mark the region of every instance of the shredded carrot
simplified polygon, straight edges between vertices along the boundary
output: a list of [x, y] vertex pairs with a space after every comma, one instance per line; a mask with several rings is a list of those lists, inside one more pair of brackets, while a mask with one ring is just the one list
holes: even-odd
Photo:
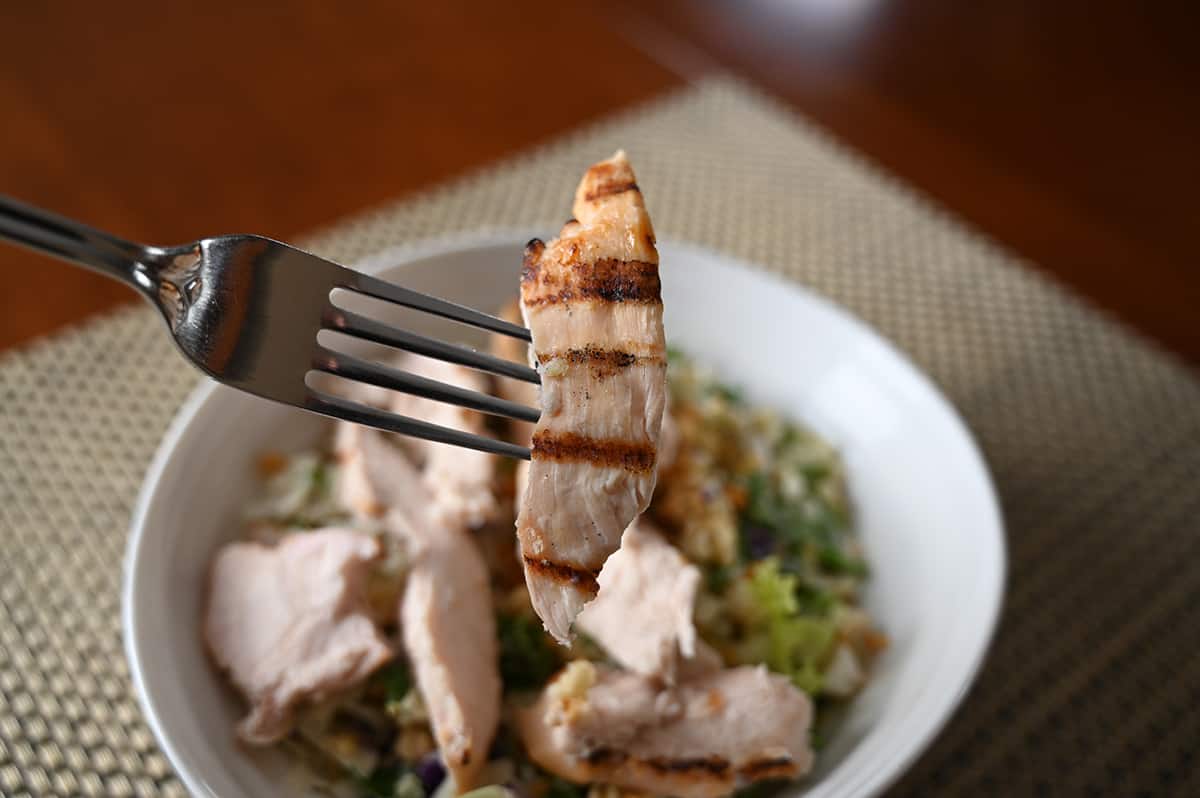
[[281, 454], [276, 452], [266, 452], [259, 456], [257, 463], [257, 469], [260, 475], [265, 478], [273, 476], [281, 472], [287, 466], [287, 458]]
[[882, 651], [888, 647], [889, 641], [886, 635], [875, 629], [871, 629], [863, 634], [862, 641], [867, 650], [874, 654]]

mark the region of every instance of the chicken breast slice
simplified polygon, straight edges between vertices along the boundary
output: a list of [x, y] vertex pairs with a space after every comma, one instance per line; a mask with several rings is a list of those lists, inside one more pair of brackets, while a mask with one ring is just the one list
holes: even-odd
[[[394, 505], [412, 506], [415, 495], [430, 503], [431, 522], [441, 525], [475, 527], [490, 519], [498, 508], [492, 486], [495, 458], [487, 453], [372, 430], [346, 422], [338, 422], [334, 447], [342, 468], [337, 491], [339, 500], [361, 518], [380, 518]], [[397, 414], [477, 434], [484, 434], [482, 417], [459, 407], [406, 394], [390, 392], [385, 407]], [[411, 355], [402, 355], [388, 365], [416, 375], [479, 392], [491, 390], [485, 376], [460, 366]], [[425, 493], [416, 492], [410, 474], [416, 473]]]
[[613, 660], [628, 670], [674, 683], [683, 669], [689, 675], [719, 669], [722, 663], [718, 654], [698, 638], [693, 620], [694, 603], [701, 579], [700, 569], [691, 564], [642, 517], [625, 531], [620, 549], [610, 557], [598, 579], [600, 588], [597, 598], [583, 609], [577, 620], [578, 627], [604, 648]]
[[[385, 529], [403, 541], [410, 561], [399, 609], [403, 643], [431, 721], [436, 743], [459, 791], [473, 787], [499, 724], [501, 693], [496, 632], [487, 566], [460, 513], [437, 513], [437, 500], [408, 456], [386, 440], [400, 458], [387, 460], [404, 489], [384, 517]], [[366, 440], [380, 433], [366, 429]], [[447, 523], [446, 518], [457, 519], [458, 523]]]
[[[648, 793], [695, 798], [716, 798], [756, 780], [797, 777], [808, 771], [813, 761], [808, 739], [813, 709], [807, 696], [785, 679], [757, 665], [712, 672], [673, 687], [659, 688], [654, 681], [633, 673], [596, 668], [593, 683], [583, 689], [563, 690], [553, 681], [532, 706], [518, 712], [517, 727], [530, 757], [546, 770], [578, 783], [599, 782]], [[581, 667], [573, 664], [559, 680]]]
[[238, 724], [238, 735], [249, 744], [263, 745], [278, 741], [292, 730], [295, 709], [304, 702], [320, 700], [357, 684], [392, 657], [392, 651], [369, 618], [364, 586], [371, 561], [379, 554], [380, 546], [372, 536], [349, 530], [334, 528], [289, 534], [273, 548], [245, 541], [223, 545], [212, 566], [203, 633], [212, 656], [250, 703], [250, 714]]
[[397, 441], [397, 436], [349, 422], [339, 421], [336, 425], [334, 439], [335, 456], [340, 466], [334, 492], [339, 502], [361, 520], [380, 519], [393, 507], [419, 507], [428, 504], [431, 500], [424, 478]]
[[339, 498], [356, 512], [382, 519], [387, 532], [403, 540], [409, 561], [399, 612], [404, 646], [430, 717], [435, 737], [447, 767], [461, 790], [472, 786], [482, 766], [499, 722], [501, 690], [498, 668], [496, 630], [486, 563], [466, 527], [471, 514], [462, 511], [458, 496], [450, 490], [432, 491], [428, 461], [422, 470], [390, 434], [342, 422], [334, 439], [342, 466], [338, 486]]
[[486, 564], [472, 539], [462, 528], [440, 527], [392, 515], [388, 521], [408, 542], [412, 562], [401, 603], [400, 614], [404, 644], [432, 722], [434, 734], [445, 763], [460, 791], [474, 787], [499, 722], [501, 694], [495, 624]]
[[668, 406], [664, 411], [658, 444], [658, 450], [657, 467], [658, 473], [664, 473], [674, 464], [682, 444], [681, 433], [677, 422]]
[[666, 398], [666, 365], [658, 259], [653, 230], [633, 173], [623, 151], [589, 168], [576, 191], [574, 217], [549, 244], [534, 239], [526, 248], [521, 287], [521, 304], [542, 378], [541, 415], [534, 432], [529, 483], [516, 526], [532, 604], [549, 632], [560, 642], [569, 642], [573, 620], [599, 589], [597, 578], [607, 558], [618, 549], [623, 530], [646, 508], [654, 488], [658, 442]]
[[[496, 459], [494, 455], [451, 445], [403, 437], [402, 442], [421, 467], [422, 479], [432, 497], [432, 521], [437, 524], [476, 527], [490, 519], [498, 508], [492, 485]], [[478, 413], [454, 405], [396, 392], [389, 408], [392, 412], [434, 424], [476, 434], [487, 435], [483, 417]], [[479, 393], [493, 393], [487, 375], [459, 365], [406, 353], [395, 361], [396, 368], [415, 375]]]

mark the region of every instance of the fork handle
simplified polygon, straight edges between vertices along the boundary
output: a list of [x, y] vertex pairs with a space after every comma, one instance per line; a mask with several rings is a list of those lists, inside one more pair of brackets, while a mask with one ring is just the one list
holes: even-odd
[[30, 248], [89, 268], [129, 284], [142, 291], [149, 291], [154, 283], [147, 267], [153, 253], [145, 246], [121, 239], [78, 222], [0, 194], [0, 236]]

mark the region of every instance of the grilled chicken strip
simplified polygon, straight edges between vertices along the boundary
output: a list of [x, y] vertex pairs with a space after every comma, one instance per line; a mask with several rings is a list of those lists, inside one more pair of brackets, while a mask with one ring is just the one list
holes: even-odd
[[658, 260], [653, 230], [632, 170], [623, 152], [588, 169], [577, 190], [573, 209], [576, 219], [566, 223], [557, 239], [547, 243], [536, 240], [527, 245], [521, 281], [521, 305], [542, 377], [541, 416], [534, 430], [529, 485], [516, 526], [532, 605], [553, 637], [569, 643], [572, 621], [599, 590], [598, 576], [606, 559], [618, 549], [624, 529], [646, 508], [654, 488], [658, 442], [666, 398], [666, 366]]
[[597, 598], [582, 611], [577, 620], [579, 628], [604, 648], [615, 661], [626, 669], [673, 684], [683, 668], [688, 675], [721, 668], [720, 656], [698, 638], [693, 621], [694, 604], [701, 577], [699, 569], [686, 561], [680, 553], [656, 531], [646, 517], [640, 517], [625, 531], [620, 549], [610, 557], [599, 577], [600, 590]]
[[659, 473], [665, 473], [674, 463], [678, 455], [681, 444], [681, 432], [669, 406], [664, 411], [658, 446], [658, 461], [657, 465]]
[[238, 724], [238, 735], [250, 744], [270, 744], [287, 735], [292, 729], [295, 708], [353, 686], [391, 658], [393, 653], [368, 616], [364, 586], [370, 562], [380, 553], [375, 538], [355, 531], [332, 528], [288, 535], [273, 548], [250, 542], [233, 542], [222, 547], [213, 564], [204, 630], [206, 641], [216, 663], [225, 670], [252, 706], [249, 715]]
[[[577, 672], [593, 665], [575, 662], [547, 687], [532, 706], [519, 712], [517, 727], [530, 757], [546, 770], [576, 782], [600, 782], [646, 793], [694, 798], [717, 798], [753, 781], [799, 777], [811, 767], [812, 755], [808, 741], [812, 713], [809, 699], [785, 678], [756, 665], [712, 672], [669, 689], [635, 673], [596, 668], [590, 678]], [[563, 680], [576, 683], [564, 689]]]

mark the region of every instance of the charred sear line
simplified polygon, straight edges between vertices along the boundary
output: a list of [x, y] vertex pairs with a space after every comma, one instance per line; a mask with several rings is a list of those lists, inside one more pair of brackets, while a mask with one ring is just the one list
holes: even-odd
[[613, 766], [618, 765], [626, 761], [629, 757], [628, 753], [609, 747], [600, 747], [589, 751], [583, 756], [583, 760], [590, 765], [601, 766]]
[[696, 773], [710, 775], [718, 777], [726, 777], [730, 769], [730, 762], [722, 757], [714, 756], [708, 757], [682, 758], [655, 757], [639, 760], [651, 769], [663, 774], [672, 773]]
[[603, 467], [618, 467], [633, 472], [645, 473], [653, 470], [656, 459], [656, 450], [652, 444], [609, 439], [597, 439], [568, 432], [556, 433], [543, 430], [533, 436], [532, 459], [566, 462], [584, 462]]
[[611, 182], [603, 182], [584, 195], [584, 200], [589, 202], [598, 199], [623, 193], [629, 191], [641, 191], [635, 181], [613, 181]]
[[555, 352], [540, 353], [538, 357], [540, 362], [544, 363], [557, 358], [561, 358], [572, 364], [587, 363], [601, 363], [614, 368], [623, 368], [631, 365], [639, 360], [639, 356], [623, 351], [590, 346]]
[[796, 768], [795, 762], [789, 757], [774, 757], [761, 759], [749, 762], [738, 769], [738, 775], [750, 779], [761, 778], [769, 775], [778, 777], [794, 775]]
[[591, 263], [576, 263], [554, 270], [543, 269], [539, 256], [530, 256], [528, 248], [521, 278], [526, 287], [523, 300], [527, 306], [593, 300], [615, 303], [661, 304], [661, 285], [657, 264], [640, 261], [629, 261], [614, 259], [604, 259]]
[[545, 249], [545, 244], [541, 239], [533, 238], [525, 245], [521, 277], [522, 284], [530, 282], [537, 282], [540, 271], [540, 259]]
[[588, 347], [538, 353], [538, 360], [543, 365], [554, 360], [561, 360], [574, 365], [585, 364], [590, 368], [593, 378], [603, 378], [613, 376], [625, 369], [637, 364], [661, 364], [665, 360], [660, 356], [639, 355], [625, 351], [588, 346]]
[[597, 578], [599, 571], [582, 568], [571, 564], [553, 561], [548, 559], [525, 556], [524, 561], [527, 568], [549, 578], [564, 584], [570, 584], [593, 595], [599, 592], [599, 588]]

